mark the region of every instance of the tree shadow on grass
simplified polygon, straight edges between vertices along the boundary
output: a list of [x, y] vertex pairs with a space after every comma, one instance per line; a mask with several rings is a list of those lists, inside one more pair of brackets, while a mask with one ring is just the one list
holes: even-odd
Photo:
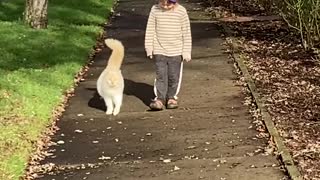
[[[48, 14], [49, 24], [60, 25], [64, 24], [68, 26], [73, 24], [80, 25], [98, 25], [103, 24], [106, 19], [110, 13], [110, 9], [113, 4], [111, 0], [101, 0], [97, 1], [89, 0], [56, 0], [48, 3]], [[19, 0], [0, 0], [0, 21], [9, 21], [11, 22], [21, 20], [25, 7], [25, 1]]]
[[[18, 27], [10, 30], [10, 25], [0, 28], [0, 34], [8, 34], [4, 32], [12, 32], [11, 36], [3, 36], [0, 40], [0, 44], [6, 44], [6, 45], [1, 52], [4, 58], [0, 60], [0, 68], [6, 70], [14, 71], [20, 69], [46, 69], [56, 65], [71, 64], [83, 64], [87, 58], [86, 58], [95, 43], [95, 38], [93, 38], [97, 32], [96, 30], [83, 28], [72, 27], [64, 29], [58, 28], [52, 28], [51, 30], [37, 31], [30, 29], [26, 29], [22, 27]], [[80, 40], [80, 36], [84, 36]]]
[[23, 15], [24, 8], [25, 4], [25, 1], [11, 0], [0, 0], [0, 21], [18, 21], [22, 19]]
[[0, 21], [7, 21], [0, 24], [0, 44], [5, 45], [1, 48], [0, 52], [3, 58], [0, 59], [0, 69], [8, 71], [13, 71], [21, 69], [46, 69], [51, 68], [57, 65], [64, 65], [68, 64], [74, 67], [83, 65], [96, 42], [96, 38], [101, 30], [101, 26], [105, 21], [110, 12], [110, 9], [113, 4], [110, 0], [85, 0], [81, 1], [75, 0], [56, 0], [49, 4], [48, 11], [49, 24], [48, 29], [40, 30], [35, 30], [28, 27], [21, 23], [22, 14], [24, 10], [25, 5], [24, 1], [18, 0], [0, 0]]

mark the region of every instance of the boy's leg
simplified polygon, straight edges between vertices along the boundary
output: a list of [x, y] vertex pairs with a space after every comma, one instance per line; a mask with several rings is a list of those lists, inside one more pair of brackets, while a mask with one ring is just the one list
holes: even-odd
[[172, 57], [169, 57], [168, 62], [168, 87], [167, 98], [170, 99], [174, 99], [176, 100], [180, 89], [182, 78], [182, 74], [183, 66], [182, 57], [180, 56], [176, 56]]
[[156, 55], [154, 56], [156, 72], [156, 77], [154, 85], [154, 92], [156, 97], [155, 100], [160, 100], [163, 104], [165, 101], [167, 92], [168, 76], [167, 72], [168, 73], [167, 69], [168, 69], [167, 59], [162, 55]]

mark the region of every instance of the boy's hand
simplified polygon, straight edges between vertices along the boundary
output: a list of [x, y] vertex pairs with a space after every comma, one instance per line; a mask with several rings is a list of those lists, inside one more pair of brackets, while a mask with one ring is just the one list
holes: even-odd
[[187, 62], [191, 61], [191, 58], [184, 58], [183, 60]]
[[147, 49], [146, 48], [146, 53], [148, 58], [152, 59], [153, 57], [153, 50]]
[[191, 55], [186, 53], [185, 52], [182, 56], [183, 60], [184, 61], [188, 62], [191, 61]]

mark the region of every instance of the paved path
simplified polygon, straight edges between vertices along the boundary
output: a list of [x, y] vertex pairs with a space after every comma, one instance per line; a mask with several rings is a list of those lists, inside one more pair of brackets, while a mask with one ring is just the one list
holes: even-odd
[[[72, 97], [66, 111], [58, 123], [60, 129], [52, 139], [56, 142], [65, 142], [49, 148], [53, 156], [46, 158], [42, 164], [53, 163], [57, 166], [55, 170], [38, 179], [49, 180], [61, 180], [65, 179], [74, 180], [86, 179], [91, 180], [117, 179], [122, 180], [131, 180], [135, 179], [148, 180], [195, 180], [199, 179], [220, 180], [279, 180], [284, 176], [275, 157], [253, 152], [266, 145], [266, 141], [255, 139], [256, 131], [248, 128], [252, 120], [247, 107], [243, 105], [244, 97], [239, 86], [235, 85], [236, 76], [233, 72], [233, 64], [224, 52], [218, 26], [213, 23], [192, 23], [193, 47], [193, 61], [185, 65], [182, 88], [180, 95], [181, 101], [179, 110], [167, 110], [159, 112], [148, 112], [147, 105], [153, 97], [153, 85], [154, 71], [153, 62], [145, 58], [143, 44], [144, 32], [148, 13], [153, 2], [149, 0], [121, 0], [117, 10], [117, 15], [106, 29], [108, 36], [122, 40], [126, 48], [126, 54], [125, 61], [122, 67], [126, 85], [124, 103], [121, 113], [116, 117], [109, 117], [104, 114], [104, 102], [95, 94], [95, 85], [97, 78], [105, 66], [111, 52], [106, 48], [96, 56], [95, 62], [90, 69], [85, 80], [76, 89], [75, 97]], [[201, 20], [201, 10], [191, 11], [195, 7], [199, 7], [198, 3], [191, 1], [185, 4], [190, 11], [190, 18]]]

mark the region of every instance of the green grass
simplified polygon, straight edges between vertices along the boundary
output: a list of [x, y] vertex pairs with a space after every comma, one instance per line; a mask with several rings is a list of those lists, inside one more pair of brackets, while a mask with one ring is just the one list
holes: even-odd
[[22, 21], [22, 15], [24, 8], [25, 0], [2, 0], [0, 3], [0, 153], [0, 180], [19, 179], [23, 174], [29, 157], [34, 148], [34, 144], [42, 133], [50, 123], [53, 109], [59, 105], [66, 90], [72, 86], [74, 76], [81, 68], [85, 63], [98, 35], [102, 30], [101, 24], [105, 22], [108, 15], [113, 4], [113, 0], [50, 0], [48, 9], [49, 23], [48, 29], [42, 30], [34, 30], [25, 26]]

